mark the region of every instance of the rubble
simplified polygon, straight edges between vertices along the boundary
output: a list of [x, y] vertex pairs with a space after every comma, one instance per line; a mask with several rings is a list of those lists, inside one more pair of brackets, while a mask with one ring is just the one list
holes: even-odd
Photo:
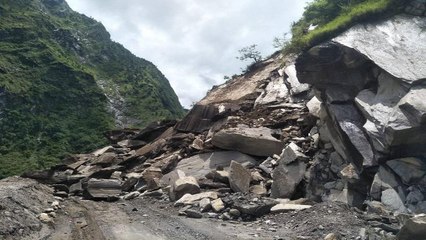
[[[346, 36], [355, 36], [350, 31], [363, 32], [362, 28], [356, 27], [334, 40], [314, 47], [294, 59], [287, 58], [283, 67], [279, 54], [257, 65], [254, 71], [234, 78], [223, 85], [214, 88], [180, 121], [165, 121], [153, 123], [146, 128], [108, 132], [110, 145], [89, 154], [79, 154], [66, 159], [63, 163], [45, 171], [29, 173], [24, 175], [54, 186], [54, 194], [63, 197], [82, 197], [86, 199], [135, 201], [146, 198], [180, 208], [179, 213], [192, 218], [206, 217], [226, 221], [259, 221], [267, 214], [272, 212], [271, 216], [289, 219], [297, 218], [299, 223], [315, 215], [318, 223], [322, 218], [317, 213], [333, 215], [335, 210], [342, 215], [352, 213], [344, 219], [364, 226], [361, 233], [351, 233], [354, 239], [359, 236], [392, 237], [400, 230], [392, 214], [405, 214], [409, 217], [426, 211], [425, 110], [423, 99], [424, 87], [421, 83], [425, 76], [410, 72], [412, 65], [400, 71], [410, 78], [403, 78], [374, 51], [371, 55], [359, 54], [367, 48], [362, 43]], [[310, 227], [308, 233], [316, 237], [336, 239], [346, 235], [322, 225]], [[404, 226], [398, 236], [405, 240], [414, 231], [411, 225], [420, 223], [416, 219]], [[291, 226], [298, 230], [301, 237], [305, 230], [290, 221]], [[395, 22], [404, 17], [396, 17], [388, 20], [391, 25]], [[404, 51], [398, 43], [392, 51]]]

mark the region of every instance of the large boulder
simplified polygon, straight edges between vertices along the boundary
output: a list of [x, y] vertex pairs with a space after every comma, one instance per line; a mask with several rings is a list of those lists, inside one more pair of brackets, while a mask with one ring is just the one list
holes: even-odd
[[304, 84], [300, 83], [297, 77], [297, 75], [296, 66], [293, 64], [285, 68], [285, 73], [288, 77], [286, 79], [286, 83], [288, 84], [290, 91], [291, 94], [294, 95], [300, 94], [308, 91], [309, 89], [310, 91], [310, 87], [308, 84]]
[[184, 195], [178, 200], [176, 201], [174, 205], [177, 206], [188, 205], [192, 205], [199, 201], [203, 199], [207, 199], [214, 200], [218, 198], [218, 194], [215, 192], [201, 192], [203, 193], [193, 194], [189, 194], [189, 193]]
[[386, 162], [386, 163], [402, 180], [405, 184], [409, 185], [413, 185], [419, 182], [425, 175], [426, 177], [426, 163], [420, 159], [416, 158], [405, 158], [401, 159], [397, 159]]
[[399, 233], [397, 235], [397, 239], [400, 240], [404, 240], [425, 239], [426, 233], [426, 215], [424, 214], [420, 214], [408, 220], [401, 229]]
[[118, 198], [122, 191], [122, 184], [120, 180], [112, 179], [97, 179], [93, 178], [88, 180], [87, 184], [82, 187], [85, 189], [85, 196], [90, 199], [104, 199], [113, 200]]
[[373, 150], [367, 137], [364, 133], [363, 128], [363, 124], [364, 120], [357, 110], [353, 104], [331, 104], [327, 106], [329, 113], [335, 124], [341, 137], [342, 143], [346, 145], [346, 151], [350, 152], [345, 155], [350, 155], [354, 164], [359, 168], [364, 167], [369, 167], [376, 166], [378, 163]]
[[426, 78], [426, 58], [423, 57], [426, 55], [426, 35], [423, 30], [426, 25], [425, 18], [401, 15], [393, 17], [389, 20], [380, 22], [380, 23], [375, 22], [357, 25], [334, 39], [334, 41], [361, 53], [381, 68], [398, 78], [402, 79], [408, 83], [413, 83]]
[[171, 200], [174, 201], [179, 199], [186, 194], [195, 194], [200, 192], [200, 188], [198, 183], [196, 179], [195, 178], [191, 176], [186, 176], [188, 177], [183, 177], [176, 180], [171, 189], [172, 193], [170, 196]]
[[196, 155], [189, 158], [183, 159], [178, 163], [176, 169], [183, 171], [187, 175], [193, 176], [198, 179], [204, 178], [210, 172], [219, 168], [229, 168], [231, 161], [235, 161], [241, 164], [246, 167], [256, 165], [257, 161], [252, 157], [242, 153], [234, 151], [218, 151], [220, 152], [215, 152]]
[[370, 196], [375, 200], [380, 200], [382, 192], [388, 189], [395, 189], [400, 185], [396, 177], [391, 171], [386, 168], [382, 166], [380, 166], [378, 171], [374, 178], [370, 191]]
[[273, 173], [273, 183], [271, 189], [271, 196], [275, 198], [291, 198], [295, 192], [296, 188], [303, 178], [306, 170], [306, 164], [302, 161], [297, 160], [287, 165], [282, 162], [276, 167]]
[[235, 128], [223, 129], [215, 134], [212, 139], [212, 144], [217, 147], [224, 149], [233, 150], [252, 155], [257, 156], [272, 156], [275, 154], [280, 154], [283, 147], [283, 143], [278, 139], [274, 137], [274, 133], [271, 129], [263, 127], [259, 128], [251, 128], [242, 126]]
[[295, 143], [291, 142], [290, 144], [285, 147], [280, 157], [280, 161], [285, 162], [283, 163], [288, 164], [298, 159], [301, 160], [305, 160], [309, 158], [304, 154], [302, 153], [302, 149], [297, 145]]
[[219, 108], [214, 105], [200, 105], [196, 104], [191, 110], [176, 126], [175, 129], [179, 131], [186, 132], [191, 132], [200, 133], [204, 131], [209, 129], [212, 125], [214, 123], [213, 118], [219, 115]]
[[251, 177], [251, 173], [243, 166], [237, 162], [233, 161], [232, 161], [230, 166], [229, 179], [229, 183], [231, 188], [234, 192], [238, 192], [247, 193], [249, 192]]
[[404, 204], [405, 200], [405, 197], [400, 193], [393, 189], [388, 189], [382, 192], [381, 201], [383, 204], [391, 210], [397, 212], [401, 213], [405, 213], [407, 210]]
[[383, 153], [397, 156], [410, 156], [426, 152], [424, 148], [426, 140], [426, 125], [424, 121], [424, 112], [426, 108], [426, 103], [416, 99], [423, 99], [426, 95], [426, 89], [419, 87], [414, 87], [410, 89], [400, 80], [393, 77], [383, 72], [378, 78], [379, 88], [376, 94], [371, 90], [364, 90], [359, 93], [355, 100], [357, 105], [367, 120], [364, 127], [372, 142], [375, 149]]
[[300, 82], [310, 84], [322, 92], [325, 98], [323, 102], [336, 103], [346, 102], [352, 99], [373, 79], [369, 72], [365, 70], [370, 67], [364, 65], [372, 65], [365, 58], [352, 49], [346, 48], [339, 44], [332, 42], [328, 43], [316, 46], [299, 56], [296, 61], [297, 77]]

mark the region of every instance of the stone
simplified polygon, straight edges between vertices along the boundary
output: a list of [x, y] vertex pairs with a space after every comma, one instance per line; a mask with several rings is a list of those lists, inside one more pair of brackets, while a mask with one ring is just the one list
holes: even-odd
[[229, 184], [227, 184], [219, 182], [214, 182], [213, 180], [207, 179], [200, 179], [198, 181], [200, 188], [205, 189], [213, 189], [228, 188], [229, 186]]
[[152, 142], [159, 138], [163, 137], [169, 133], [166, 132], [175, 126], [177, 122], [176, 120], [164, 120], [162, 121], [156, 121], [151, 123], [146, 127], [143, 129], [138, 133], [132, 137], [132, 140], [140, 140], [146, 142]]
[[69, 193], [72, 194], [76, 195], [82, 193], [83, 191], [83, 189], [81, 181], [78, 182], [74, 184], [69, 187]]
[[228, 169], [232, 161], [236, 161], [246, 167], [254, 166], [258, 163], [254, 158], [248, 155], [239, 152], [233, 151], [218, 151], [220, 152], [215, 152], [196, 155], [189, 158], [182, 159], [177, 165], [176, 170], [181, 170], [187, 175], [193, 176], [198, 179], [204, 178], [205, 176], [213, 170], [217, 170], [219, 168], [224, 169]]
[[[366, 61], [365, 57], [359, 54], [354, 50], [346, 48], [342, 45], [330, 42], [315, 46], [308, 51], [303, 52], [296, 60], [297, 76], [300, 82], [310, 84], [322, 93], [332, 93], [336, 97], [330, 101], [330, 99], [320, 99], [323, 100], [327, 100], [328, 103], [333, 102], [343, 103], [349, 98], [355, 97], [358, 92], [363, 89], [370, 80], [368, 71], [365, 71], [365, 65]], [[345, 62], [345, 60], [349, 60], [353, 63], [352, 66], [348, 66]], [[330, 95], [328, 94], [321, 94], [321, 96], [326, 95]], [[339, 68], [339, 72], [335, 70]], [[332, 91], [328, 91], [332, 88]]]
[[405, 213], [407, 210], [404, 204], [405, 199], [401, 199], [401, 197], [399, 193], [393, 189], [388, 189], [382, 192], [381, 201], [386, 207], [393, 211], [401, 213]]
[[[375, 155], [372, 147], [363, 129], [364, 121], [357, 108], [352, 104], [330, 104], [327, 105], [330, 115], [334, 122], [338, 132], [340, 135], [340, 144], [344, 144], [348, 155], [352, 158], [352, 161], [357, 168], [378, 166], [378, 162]], [[332, 142], [336, 149], [336, 143]]]
[[209, 198], [204, 198], [202, 199], [201, 199], [199, 203], [200, 211], [203, 212], [209, 211], [212, 208], [211, 201]]
[[335, 233], [329, 233], [331, 234], [327, 234], [324, 238], [324, 240], [339, 240], [341, 239], [339, 235]]
[[53, 195], [56, 196], [64, 198], [68, 198], [69, 194], [67, 192], [63, 191], [57, 191], [59, 192], [54, 192]]
[[308, 109], [310, 114], [318, 118], [320, 117], [321, 105], [322, 104], [320, 100], [316, 97], [314, 96], [306, 105]]
[[412, 186], [408, 188], [409, 193], [407, 195], [405, 203], [407, 204], [414, 205], [421, 203], [425, 198], [423, 194], [418, 187]]
[[230, 216], [234, 218], [237, 218], [241, 216], [241, 212], [237, 209], [233, 209], [235, 208], [229, 210], [229, 212]]
[[238, 127], [236, 128], [230, 128], [221, 130], [214, 135], [212, 139], [212, 144], [217, 147], [224, 149], [237, 151], [248, 154], [256, 156], [272, 156], [275, 154], [280, 154], [283, 147], [283, 143], [278, 139], [273, 136], [273, 132], [271, 129], [263, 127], [261, 128]]
[[414, 99], [421, 99], [425, 92], [421, 91], [424, 87], [418, 86], [410, 88], [400, 80], [386, 73], [381, 73], [378, 78], [378, 88], [377, 93], [370, 90], [364, 90], [360, 92], [356, 98], [356, 104], [364, 116], [367, 120], [364, 127], [371, 140], [376, 150], [388, 154], [395, 155], [395, 157], [409, 157], [423, 154], [426, 150], [422, 147], [426, 141], [426, 131], [424, 131], [424, 123], [422, 123], [422, 112], [424, 108], [423, 103], [413, 103]]
[[138, 191], [134, 191], [136, 192], [132, 192], [127, 194], [122, 198], [125, 200], [131, 200], [136, 198], [140, 196], [140, 193]]
[[229, 183], [229, 172], [227, 171], [222, 171], [214, 170], [212, 171], [206, 175], [206, 178], [210, 179], [216, 182], [219, 182], [227, 184]]
[[416, 158], [404, 158], [400, 159], [397, 159], [389, 161], [386, 162], [386, 166], [387, 165], [401, 178], [404, 183], [408, 185], [412, 185], [418, 182], [425, 176], [426, 176], [426, 163], [420, 159]]
[[107, 146], [101, 149], [99, 149], [91, 153], [93, 155], [96, 157], [98, 157], [103, 154], [107, 152], [111, 152], [115, 149], [111, 146]]
[[202, 214], [196, 210], [192, 209], [188, 209], [183, 212], [185, 213], [187, 217], [192, 218], [202, 218]]
[[201, 192], [203, 193], [193, 194], [185, 194], [183, 197], [176, 201], [174, 205], [177, 206], [187, 205], [191, 205], [196, 204], [194, 203], [203, 199], [208, 199], [213, 200], [218, 199], [218, 194], [215, 192]]
[[181, 170], [175, 170], [165, 175], [161, 178], [160, 183], [163, 187], [170, 186], [171, 186], [175, 183], [177, 179], [182, 178], [186, 176], [185, 172], [184, 172]]
[[276, 201], [269, 199], [264, 199], [259, 201], [256, 201], [252, 200], [252, 201], [248, 203], [242, 202], [238, 202], [234, 203], [234, 207], [239, 210], [242, 214], [250, 215], [256, 217], [260, 217], [266, 214], [270, 213], [271, 208], [275, 205], [276, 205]]
[[213, 119], [219, 115], [219, 107], [213, 104], [204, 105], [200, 104], [196, 104], [191, 110], [175, 127], [176, 130], [183, 132], [201, 133], [207, 130], [211, 127], [214, 122]]
[[222, 200], [223, 199], [218, 198], [218, 199], [211, 201], [211, 205], [213, 210], [216, 212], [220, 212], [225, 209], [225, 206]]
[[264, 182], [265, 180], [265, 178], [257, 171], [252, 171], [251, 174], [251, 182], [253, 183], [257, 183]]
[[55, 209], [59, 209], [60, 208], [60, 204], [58, 200], [57, 202], [56, 200], [52, 202], [51, 206]]
[[426, 123], [426, 103], [422, 100], [426, 99], [426, 88], [422, 87], [414, 87], [404, 96], [398, 104], [400, 109], [408, 116], [406, 117], [412, 121], [413, 121], [413, 125], [425, 125]]
[[125, 139], [127, 140], [123, 140], [117, 143], [119, 146], [132, 149], [132, 150], [137, 149], [142, 147], [147, 144], [146, 143], [145, 141], [137, 140]]
[[183, 196], [188, 193], [191, 194], [195, 194], [200, 192], [200, 188], [197, 181], [194, 177], [190, 176], [186, 176], [188, 177], [184, 177], [177, 179], [173, 185], [172, 189], [173, 195], [173, 199], [171, 200], [177, 200], [181, 198]]
[[162, 189], [158, 189], [158, 190], [151, 191], [147, 191], [143, 192], [140, 196], [144, 196], [156, 198], [160, 199], [163, 198], [164, 194], [163, 190]]
[[352, 206], [360, 208], [362, 207], [366, 197], [365, 195], [351, 188], [347, 185], [344, 189], [340, 191], [338, 190], [330, 190], [330, 194], [323, 200], [328, 201], [341, 202], [350, 206]]
[[259, 183], [261, 184], [251, 186], [249, 191], [251, 191], [249, 192], [257, 195], [260, 196], [267, 196], [268, 192], [264, 184], [263, 183]]
[[142, 174], [140, 173], [130, 173], [125, 176], [125, 180], [122, 185], [122, 190], [127, 192], [132, 191], [135, 187], [137, 185], [141, 183], [142, 181], [144, 184], [145, 185], [147, 183], [142, 180]]
[[388, 215], [389, 213], [389, 212], [386, 208], [381, 202], [375, 201], [365, 201], [365, 203], [367, 206], [367, 212], [371, 214]]
[[397, 188], [399, 185], [398, 181], [393, 173], [386, 168], [380, 165], [379, 170], [375, 176], [372, 184], [370, 190], [370, 196], [375, 200], [380, 200], [381, 198], [381, 193], [385, 190], [390, 189]]
[[50, 213], [55, 211], [55, 209], [53, 208], [48, 208], [44, 210], [44, 213]]
[[280, 161], [279, 165], [275, 169], [273, 173], [273, 181], [271, 189], [271, 196], [275, 198], [290, 198], [292, 197], [297, 186], [302, 180], [306, 171], [306, 164], [303, 162], [298, 160], [288, 165], [286, 165]]
[[280, 157], [280, 161], [281, 161], [286, 164], [288, 164], [298, 159], [303, 161], [304, 160], [308, 159], [308, 157], [302, 153], [302, 149], [294, 143], [292, 142], [284, 148]]
[[298, 211], [308, 209], [312, 207], [313, 206], [308, 205], [292, 204], [277, 204], [271, 208], [271, 212], [274, 213], [286, 212], [293, 211]]
[[255, 106], [262, 105], [267, 105], [275, 103], [279, 103], [281, 102], [288, 97], [288, 90], [283, 78], [273, 78], [268, 84], [260, 96], [256, 99], [255, 104]]
[[243, 166], [237, 162], [236, 161], [232, 161], [230, 167], [229, 178], [229, 182], [231, 189], [235, 192], [240, 192], [245, 193], [249, 192], [250, 183], [251, 179], [251, 173]]
[[273, 158], [269, 158], [267, 159], [260, 164], [259, 165], [258, 167], [265, 173], [268, 175], [271, 175], [272, 171], [273, 171], [274, 167], [276, 164], [276, 160], [273, 159]]
[[203, 150], [204, 143], [203, 140], [197, 137], [190, 146], [192, 148], [197, 150], [201, 150], [199, 151]]
[[342, 157], [336, 152], [332, 152], [330, 155], [329, 160], [330, 164], [330, 169], [333, 173], [337, 174], [341, 172], [345, 166], [346, 163]]
[[41, 213], [38, 218], [39, 218], [39, 219], [41, 222], [46, 224], [53, 223], [53, 219], [46, 213]]
[[294, 95], [300, 94], [309, 90], [310, 88], [311, 87], [307, 84], [304, 84], [300, 83], [297, 77], [297, 74], [296, 67], [294, 64], [285, 68], [285, 72], [288, 77], [286, 80], [290, 87], [290, 92], [293, 96]]
[[400, 240], [406, 240], [423, 239], [426, 235], [426, 214], [420, 214], [408, 220], [402, 227], [400, 231], [397, 235], [397, 239]]
[[87, 185], [85, 189], [85, 196], [90, 199], [111, 199], [109, 200], [117, 199], [119, 195], [122, 191], [121, 185], [121, 181], [113, 179], [97, 179], [91, 178], [87, 183]]
[[341, 170], [340, 175], [341, 173], [342, 179], [343, 179], [348, 182], [354, 183], [361, 179], [360, 178], [360, 177], [357, 170], [355, 166], [351, 163], [352, 164], [349, 164]]

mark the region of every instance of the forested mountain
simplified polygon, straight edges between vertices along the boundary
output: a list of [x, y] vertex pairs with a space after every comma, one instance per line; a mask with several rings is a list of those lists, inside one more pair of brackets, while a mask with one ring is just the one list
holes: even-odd
[[121, 45], [111, 40], [109, 34], [101, 23], [74, 11], [62, 0], [0, 0], [0, 177], [19, 173], [26, 169], [43, 168], [52, 164], [69, 153], [89, 151], [105, 143], [102, 135], [104, 131], [118, 127], [142, 127], [155, 120], [181, 117], [184, 111], [167, 79], [151, 62], [137, 57]]

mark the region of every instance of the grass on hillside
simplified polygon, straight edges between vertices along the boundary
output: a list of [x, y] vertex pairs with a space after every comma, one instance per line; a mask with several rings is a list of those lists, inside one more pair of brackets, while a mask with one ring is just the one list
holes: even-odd
[[[293, 24], [292, 29], [292, 41], [283, 48], [284, 53], [295, 53], [309, 48], [324, 41], [331, 39], [356, 24], [366, 21], [384, 18], [399, 13], [407, 3], [405, 0], [357, 0], [350, 1], [334, 0], [315, 0], [307, 6], [301, 20]], [[316, 29], [309, 32], [307, 30], [311, 24], [319, 26]]]

